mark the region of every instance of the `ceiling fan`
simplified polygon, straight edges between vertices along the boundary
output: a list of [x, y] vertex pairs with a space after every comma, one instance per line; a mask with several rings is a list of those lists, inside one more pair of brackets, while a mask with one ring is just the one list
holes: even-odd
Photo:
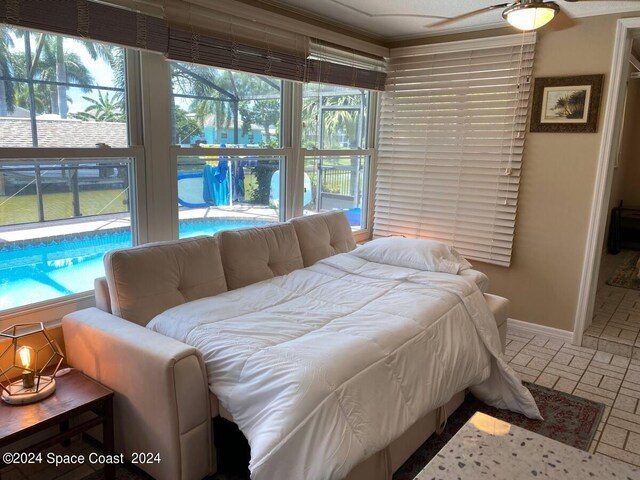
[[[547, 24], [559, 14], [563, 15], [567, 19], [571, 18], [563, 11], [555, 1], [533, 0], [516, 0], [509, 3], [499, 4], [486, 7], [428, 25], [430, 27], [439, 27], [454, 22], [471, 17], [484, 12], [503, 8], [502, 17], [513, 26], [522, 30], [534, 30]], [[591, 0], [563, 0], [567, 2], [588, 1]]]

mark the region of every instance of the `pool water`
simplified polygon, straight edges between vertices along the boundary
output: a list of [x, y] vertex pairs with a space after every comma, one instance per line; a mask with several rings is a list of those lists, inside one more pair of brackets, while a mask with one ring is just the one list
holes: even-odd
[[[0, 245], [0, 311], [94, 289], [93, 288], [94, 279], [104, 275], [103, 254], [109, 250], [131, 246], [131, 230], [115, 230], [102, 233], [84, 233], [34, 241], [16, 242]], [[184, 220], [180, 225], [180, 237], [185, 238], [200, 235], [210, 235], [221, 230], [234, 229], [271, 223], [267, 221], [227, 219]]]

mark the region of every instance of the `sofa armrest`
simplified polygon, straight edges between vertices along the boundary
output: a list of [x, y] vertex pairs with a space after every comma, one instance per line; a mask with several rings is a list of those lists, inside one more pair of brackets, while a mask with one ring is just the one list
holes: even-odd
[[158, 480], [199, 480], [214, 471], [214, 466], [208, 384], [204, 363], [197, 349], [95, 308], [88, 308], [65, 316], [62, 321], [65, 344], [68, 363], [115, 391], [114, 408], [116, 449], [130, 458], [132, 453], [140, 452], [160, 453], [161, 463], [142, 464], [137, 465]]

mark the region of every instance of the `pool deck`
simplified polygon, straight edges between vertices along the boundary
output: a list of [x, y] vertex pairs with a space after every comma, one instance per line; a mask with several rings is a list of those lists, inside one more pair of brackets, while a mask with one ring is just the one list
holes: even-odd
[[[119, 228], [129, 228], [131, 224], [131, 218], [129, 214], [112, 214], [98, 216], [60, 220], [37, 224], [13, 225], [5, 227], [0, 227], [0, 242], [9, 242], [22, 241], [64, 235], [70, 235], [80, 233], [107, 231]], [[256, 207], [248, 205], [236, 205], [231, 207], [217, 207], [186, 209], [180, 209], [179, 214], [180, 220], [214, 219], [212, 218], [272, 221], [278, 221], [278, 212], [272, 208], [264, 207]]]

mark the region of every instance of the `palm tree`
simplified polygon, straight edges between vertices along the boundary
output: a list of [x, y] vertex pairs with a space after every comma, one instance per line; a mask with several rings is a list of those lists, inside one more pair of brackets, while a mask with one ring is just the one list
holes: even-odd
[[[37, 41], [31, 67], [31, 73], [40, 72], [43, 78], [60, 83], [51, 94], [51, 113], [57, 113], [62, 118], [67, 118], [69, 99], [67, 95], [67, 83], [91, 84], [95, 81], [77, 53], [65, 51], [64, 46], [65, 37], [41, 33]], [[79, 41], [93, 60], [100, 58], [111, 65], [123, 65], [118, 69], [124, 72], [124, 65], [123, 58], [117, 59], [115, 53], [119, 48], [87, 41]], [[86, 93], [90, 92], [91, 88], [83, 88], [82, 91]], [[42, 74], [46, 69], [46, 75]], [[124, 73], [121, 79], [124, 80]]]
[[[43, 43], [43, 48], [38, 52], [39, 56], [34, 59], [33, 64], [36, 68], [33, 69], [34, 75], [37, 79], [59, 82], [68, 82], [86, 85], [94, 84], [94, 79], [89, 70], [83, 63], [79, 55], [74, 52], [63, 52], [62, 47], [62, 37], [56, 37], [44, 34], [52, 39]], [[51, 113], [59, 114], [61, 118], [67, 118], [69, 101], [66, 84], [50, 87], [50, 95]], [[81, 89], [84, 93], [89, 93], [92, 89], [85, 87]]]
[[0, 27], [0, 76], [5, 77], [0, 83], [0, 117], [7, 117], [8, 113], [13, 111], [14, 105], [14, 90], [13, 83], [8, 79], [12, 77], [12, 59], [10, 50], [14, 46], [13, 41], [8, 28], [4, 27]]
[[124, 122], [125, 118], [122, 100], [117, 98], [118, 94], [110, 96], [108, 91], [103, 96], [101, 91], [98, 91], [98, 98], [96, 99], [86, 96], [82, 98], [90, 104], [83, 111], [72, 115], [72, 117], [87, 121], [89, 120], [101, 122]]

